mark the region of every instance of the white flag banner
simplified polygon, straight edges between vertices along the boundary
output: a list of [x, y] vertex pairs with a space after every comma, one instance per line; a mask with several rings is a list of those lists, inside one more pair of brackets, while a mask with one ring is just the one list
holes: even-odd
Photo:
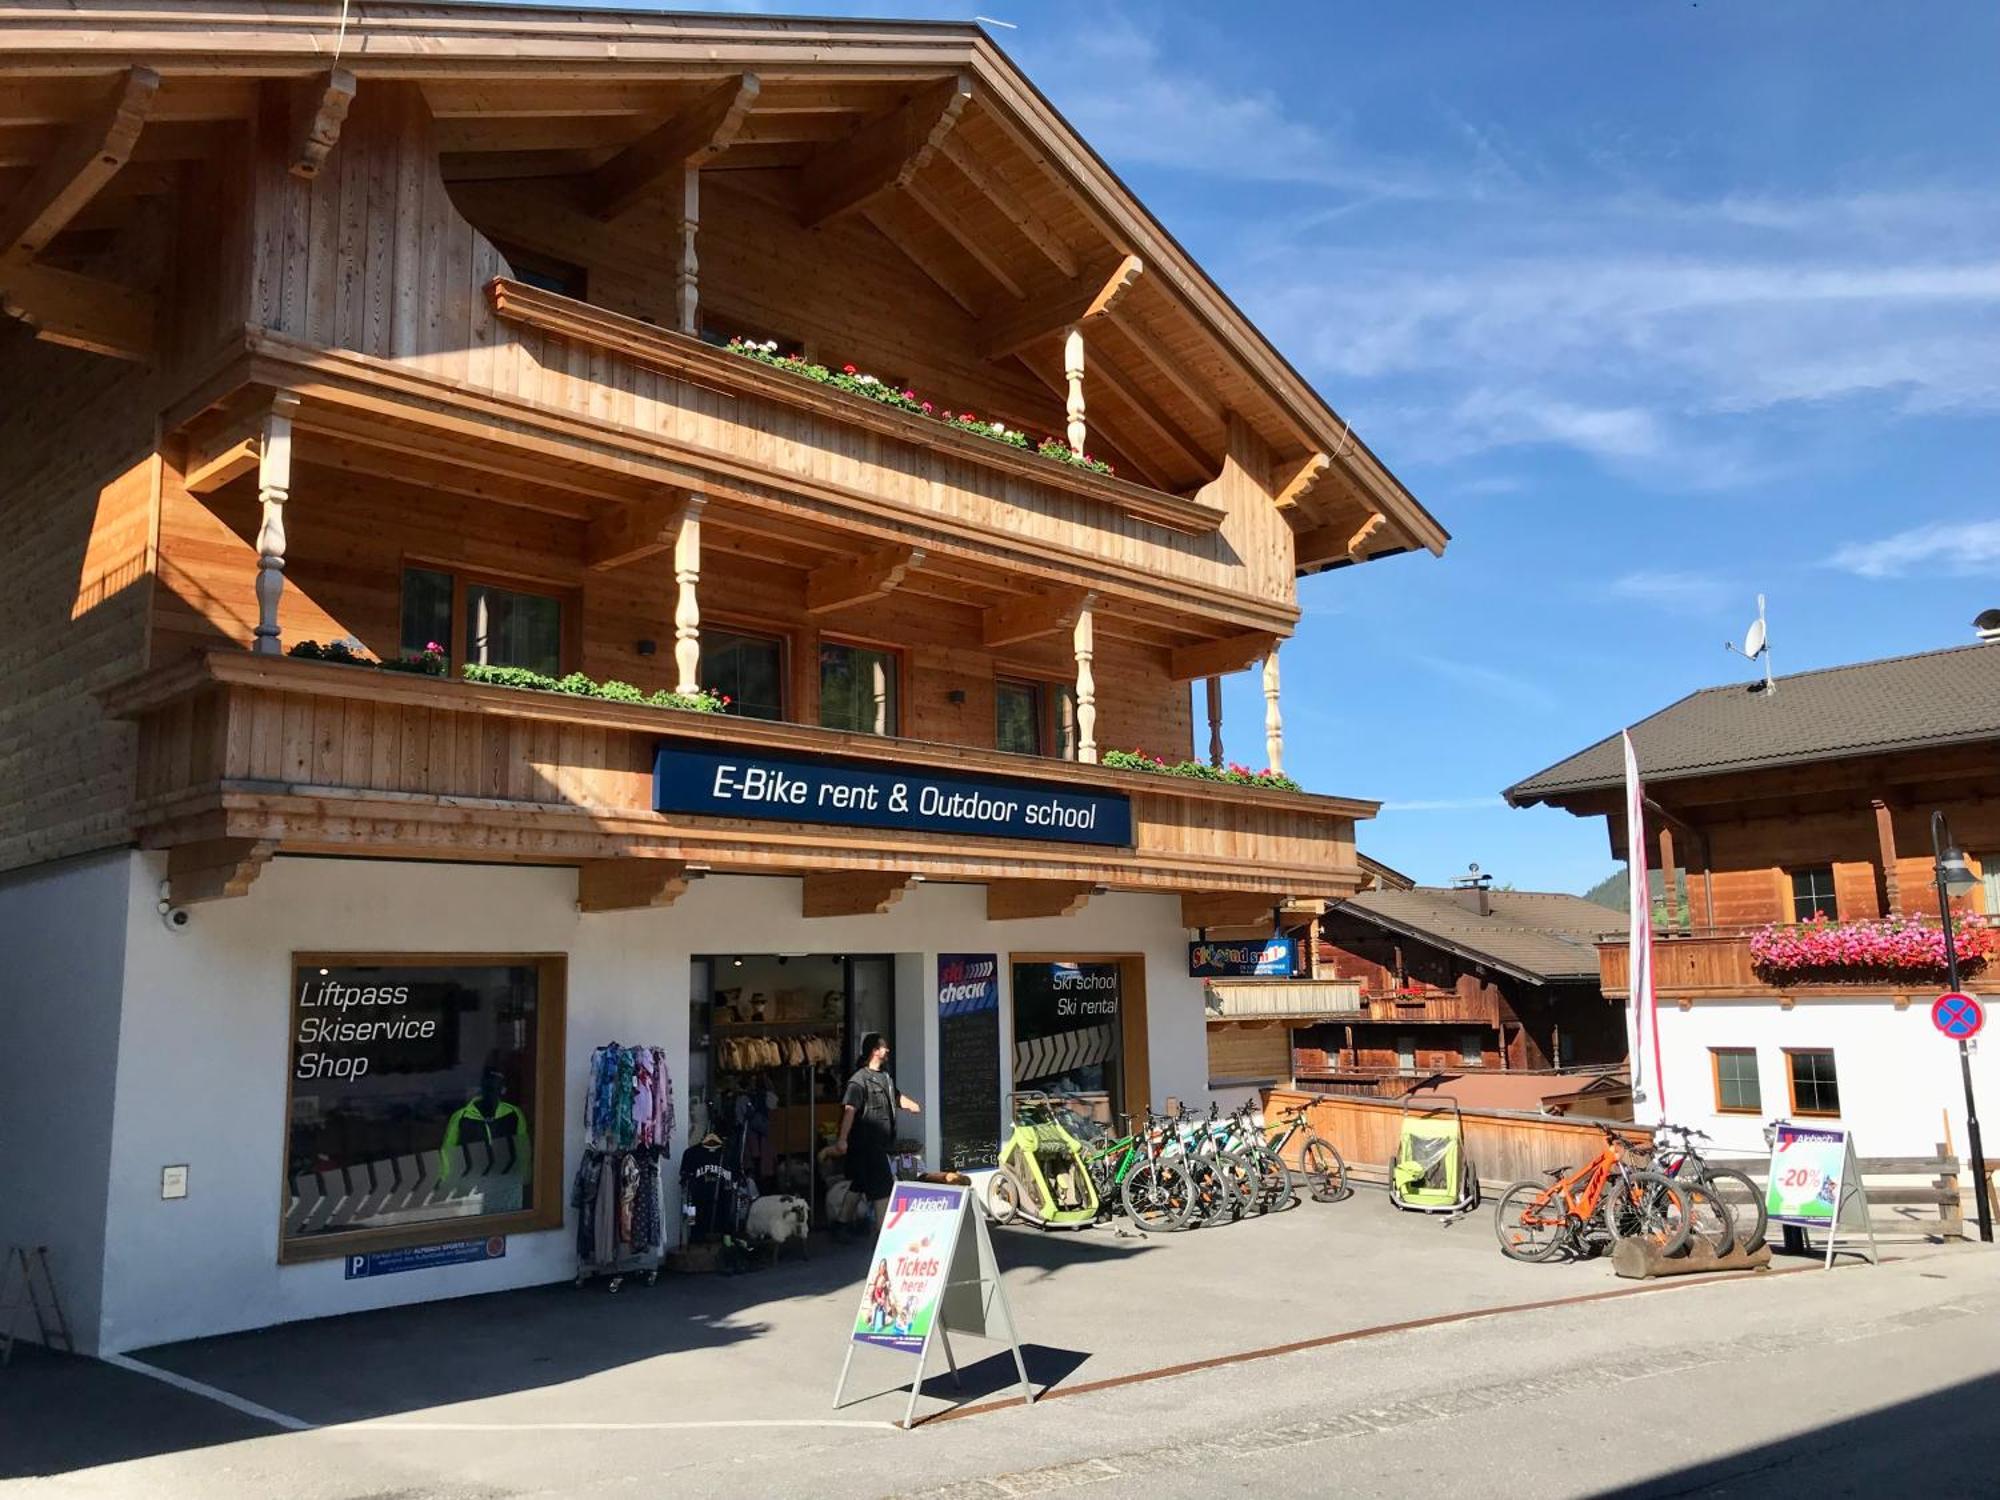
[[[1631, 1052], [1635, 1101], [1651, 1096], [1654, 1117], [1664, 1119], [1665, 1101], [1660, 1069], [1657, 1011], [1653, 977], [1651, 903], [1644, 810], [1644, 792], [1630, 733], [1622, 734], [1626, 786], [1628, 853], [1628, 905], [1629, 1011], [1631, 1019]], [[1670, 900], [1674, 886], [1671, 870], [1665, 876]], [[1646, 1058], [1650, 1047], [1650, 1073]]]

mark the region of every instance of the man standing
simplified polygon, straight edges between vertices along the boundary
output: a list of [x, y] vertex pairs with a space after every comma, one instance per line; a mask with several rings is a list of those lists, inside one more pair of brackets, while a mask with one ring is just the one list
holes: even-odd
[[882, 1034], [872, 1031], [863, 1037], [859, 1053], [862, 1063], [846, 1084], [836, 1150], [846, 1157], [851, 1184], [870, 1202], [879, 1228], [895, 1179], [889, 1154], [895, 1138], [895, 1109], [915, 1114], [921, 1111], [918, 1103], [900, 1092], [885, 1066], [891, 1049]]

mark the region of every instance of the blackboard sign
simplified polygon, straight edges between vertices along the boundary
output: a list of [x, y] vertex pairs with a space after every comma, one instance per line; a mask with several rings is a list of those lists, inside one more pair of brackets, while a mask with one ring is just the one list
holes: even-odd
[[954, 1171], [996, 1166], [999, 1154], [1001, 1066], [997, 955], [938, 955], [940, 1027], [939, 1115], [941, 1135], [941, 1166]]
[[899, 829], [1014, 839], [1126, 846], [1132, 843], [1130, 802], [1123, 794], [1063, 788], [1025, 781], [886, 770], [831, 758], [714, 750], [663, 743], [656, 748], [653, 807], [657, 812]]

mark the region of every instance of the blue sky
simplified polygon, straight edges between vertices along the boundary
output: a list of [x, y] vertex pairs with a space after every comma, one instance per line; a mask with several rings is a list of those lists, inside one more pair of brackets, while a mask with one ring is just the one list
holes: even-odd
[[[1155, 213], [1455, 535], [1445, 558], [1406, 557], [1305, 581], [1303, 627], [1283, 655], [1288, 768], [1311, 788], [1385, 800], [1361, 847], [1427, 882], [1447, 879], [1471, 861], [1521, 887], [1581, 890], [1612, 870], [1600, 821], [1503, 808], [1498, 789], [1699, 687], [1749, 674], [1726, 652], [1766, 593], [1779, 672], [1970, 642], [1973, 614], [2000, 603], [2000, 266], [2000, 7], [1977, 3], [1537, 4], [1090, 4], [979, 0], [996, 38]], [[1227, 687], [1230, 756], [1262, 764], [1262, 699], [1252, 673]], [[970, 5], [876, 3], [759, 8], [968, 19]]]

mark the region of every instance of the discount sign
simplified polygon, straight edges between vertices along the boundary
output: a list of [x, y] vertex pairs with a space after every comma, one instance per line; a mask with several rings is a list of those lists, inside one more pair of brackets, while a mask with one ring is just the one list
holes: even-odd
[[1961, 993], [1948, 993], [1939, 997], [1933, 1004], [1931, 1015], [1934, 1026], [1947, 1038], [1960, 1041], [1968, 1040], [1982, 1029], [1984, 1018], [1983, 1007], [1975, 997]]

